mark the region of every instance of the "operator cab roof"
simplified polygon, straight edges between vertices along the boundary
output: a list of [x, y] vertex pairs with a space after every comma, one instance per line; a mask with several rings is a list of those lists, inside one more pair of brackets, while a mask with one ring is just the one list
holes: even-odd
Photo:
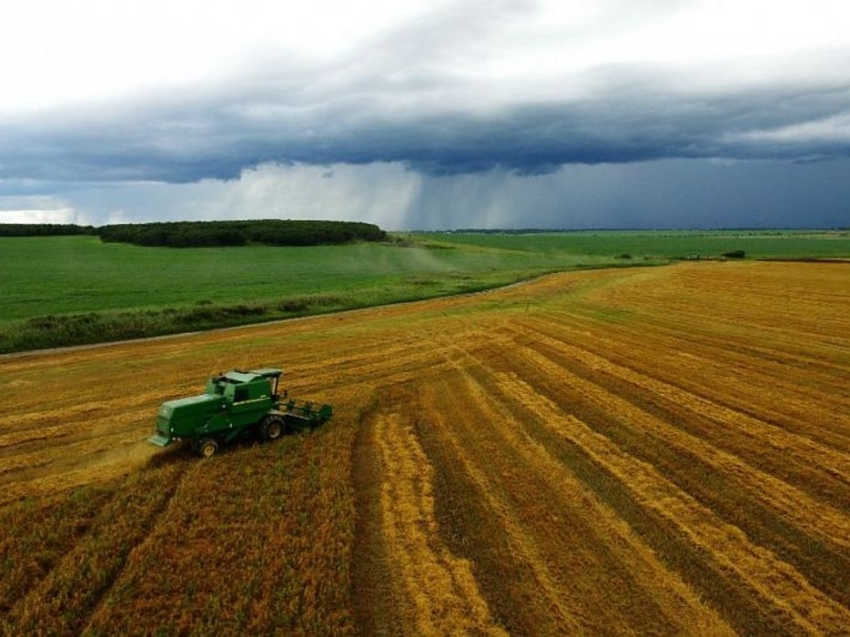
[[266, 378], [280, 376], [283, 370], [272, 368], [264, 368], [250, 371], [237, 370], [233, 370], [221, 375], [220, 378], [226, 382], [237, 384], [250, 382], [256, 380], [261, 377]]
[[259, 368], [261, 369], [251, 370], [251, 374], [252, 373], [266, 377], [275, 376], [279, 376], [283, 373], [281, 369], [273, 368]]

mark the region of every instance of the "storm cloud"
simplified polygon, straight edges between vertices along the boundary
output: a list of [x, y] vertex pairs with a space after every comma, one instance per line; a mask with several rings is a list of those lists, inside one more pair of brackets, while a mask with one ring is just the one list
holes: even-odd
[[[99, 104], [95, 109], [29, 118], [0, 127], [0, 176], [5, 179], [197, 181], [204, 178], [236, 179], [243, 168], [268, 162], [312, 164], [402, 162], [415, 170], [438, 176], [503, 168], [521, 174], [549, 173], [564, 164], [620, 163], [675, 158], [752, 159], [807, 161], [850, 157], [850, 84], [825, 79], [801, 95], [798, 86], [788, 83], [730, 91], [680, 88], [687, 79], [645, 68], [600, 69], [581, 80], [593, 93], [579, 98], [532, 102], [518, 96], [511, 103], [469, 106], [458, 100], [439, 101], [415, 98], [418, 91], [402, 87], [390, 92], [384, 85], [392, 71], [380, 69], [349, 81], [339, 93], [310, 95], [310, 85], [277, 90], [259, 78], [234, 94], [232, 88], [204, 91], [203, 98], [179, 96], [129, 104]], [[850, 69], [850, 56], [840, 56], [829, 63]], [[439, 91], [443, 85], [433, 77], [423, 91]]]
[[[196, 202], [210, 201], [212, 192], [227, 192], [236, 214], [315, 214], [377, 216], [389, 214], [364, 208], [361, 201], [389, 200], [397, 209], [391, 227], [531, 225], [530, 220], [565, 228], [578, 221], [565, 210], [582, 209], [602, 226], [701, 225], [704, 215], [671, 214], [676, 201], [700, 196], [709, 183], [725, 195], [719, 199], [738, 211], [779, 205], [739, 175], [774, 175], [779, 191], [796, 181], [802, 189], [789, 199], [806, 206], [814, 224], [836, 221], [836, 198], [847, 195], [839, 182], [850, 155], [850, 41], [839, 47], [844, 32], [829, 35], [826, 46], [772, 52], [776, 38], [766, 40], [767, 52], [725, 57], [682, 51], [682, 60], [628, 46], [637, 32], [650, 39], [656, 24], [686, 14], [700, 3], [666, 2], [636, 11], [634, 3], [606, 2], [606, 10], [582, 17], [563, 16], [555, 26], [547, 25], [547, 7], [532, 2], [446, 2], [362, 39], [334, 55], [313, 56], [272, 48], [253, 53], [219, 74], [125, 94], [0, 115], [0, 209], [21, 209], [20, 195], [55, 196], [57, 209], [89, 211], [89, 217], [128, 216], [129, 193], [144, 195], [138, 217], [188, 215], [181, 193], [192, 192]], [[644, 192], [645, 205], [624, 206], [579, 184], [592, 184], [603, 191]], [[760, 29], [774, 27], [769, 13], [736, 35], [741, 51], [748, 36], [757, 42]], [[788, 220], [785, 214], [751, 214], [736, 226]], [[299, 191], [312, 197], [324, 189], [335, 205], [318, 212]], [[476, 193], [501, 193], [484, 215]], [[247, 185], [266, 176], [264, 195], [252, 200]], [[644, 188], [610, 180], [632, 180], [643, 175]], [[206, 216], [232, 214], [214, 205]], [[804, 185], [813, 180], [828, 186], [812, 190]], [[651, 209], [659, 211], [651, 221], [640, 216]], [[524, 206], [532, 199], [546, 215]], [[346, 200], [334, 200], [337, 191], [350, 193]], [[667, 193], [674, 184], [683, 197]], [[673, 34], [670, 48], [684, 35]]]

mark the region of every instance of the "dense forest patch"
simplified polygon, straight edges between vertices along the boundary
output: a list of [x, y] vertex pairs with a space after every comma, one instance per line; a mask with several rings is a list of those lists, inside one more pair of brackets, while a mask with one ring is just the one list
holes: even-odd
[[7, 237], [27, 237], [50, 236], [89, 235], [96, 233], [96, 229], [91, 226], [81, 226], [74, 224], [29, 224], [7, 223], [0, 223], [0, 236]]
[[97, 233], [104, 242], [122, 242], [145, 246], [176, 247], [199, 247], [240, 246], [252, 243], [280, 246], [304, 246], [347, 243], [355, 241], [383, 241], [387, 234], [376, 225], [359, 222], [293, 220], [270, 220], [191, 222], [179, 222], [109, 225], [98, 229]]
[[129, 224], [113, 224], [100, 227], [82, 226], [71, 224], [0, 224], [0, 236], [58, 236], [82, 234], [98, 235], [103, 242], [120, 242], [143, 246], [168, 247], [205, 247], [242, 246], [252, 243], [276, 246], [303, 246], [350, 243], [356, 241], [384, 241], [387, 237], [387, 233], [374, 224], [359, 222], [266, 219], [262, 220], [173, 222], [164, 222]]

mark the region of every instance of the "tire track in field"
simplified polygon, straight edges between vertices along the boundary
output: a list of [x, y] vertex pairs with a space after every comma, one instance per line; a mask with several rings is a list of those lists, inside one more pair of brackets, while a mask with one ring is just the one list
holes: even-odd
[[[711, 556], [706, 566], [717, 573], [728, 583], [736, 582], [748, 591], [743, 597], [758, 600], [759, 612], [763, 620], [774, 626], [772, 630], [781, 635], [793, 626], [804, 632], [839, 632], [850, 623], [850, 610], [835, 601], [810, 584], [802, 574], [763, 547], [753, 544], [739, 528], [726, 522], [662, 475], [652, 464], [639, 460], [579, 419], [564, 412], [547, 398], [530, 390], [530, 398], [525, 404], [545, 425], [576, 446], [597, 465], [616, 478], [637, 502], [650, 514], [658, 518], [678, 536], [692, 546], [695, 553]], [[540, 368], [542, 374], [559, 377], [563, 372], [561, 367], [536, 352], [524, 351], [523, 356]], [[639, 417], [639, 411], [609, 393], [605, 399], [613, 413], [625, 408], [628, 420]], [[571, 378], [570, 383], [578, 382], [578, 378]]]
[[[16, 431], [12, 433], [0, 435], [0, 450], [32, 442], [41, 442], [47, 440], [64, 437], [69, 433], [66, 428], [60, 425], [41, 427], [31, 430]], [[3, 423], [0, 423], [1, 428]]]
[[82, 634], [92, 634], [92, 624], [100, 613], [109, 613], [107, 600], [113, 587], [128, 570], [134, 553], [147, 550], [158, 530], [158, 526], [169, 514], [176, 501], [177, 495], [186, 482], [190, 482], [195, 475], [205, 469], [194, 458], [178, 459], [173, 456], [157, 462], [157, 469], [151, 469], [154, 476], [149, 485], [143, 483], [138, 489], [155, 493], [150, 508], [132, 519], [133, 530], [122, 539], [118, 553], [121, 557], [120, 563], [110, 574], [109, 581], [99, 588], [97, 598], [91, 601]]
[[116, 489], [112, 498], [67, 554], [57, 562], [39, 584], [27, 592], [10, 611], [9, 616], [18, 627], [33, 634], [73, 634], [84, 632], [84, 627], [123, 570], [130, 552], [144, 541], [156, 527], [157, 521], [168, 508], [179, 485], [192, 471], [185, 462], [165, 466], [130, 476], [126, 481], [127, 489]]
[[[569, 470], [527, 426], [527, 422], [515, 417], [517, 403], [521, 406], [528, 388], [522, 387], [520, 392], [508, 375], [496, 372], [474, 355], [464, 354], [459, 365], [461, 376], [446, 392], [457, 392], [456, 402], [466, 402], [468, 413], [451, 416], [451, 427], [457, 431], [459, 440], [469, 440], [478, 435], [481, 441], [476, 447], [487, 444], [487, 458], [479, 458], [482, 469], [493, 463], [501, 468], [490, 472], [492, 488], [505, 490], [509, 496], [506, 503], [519, 513], [522, 521], [522, 533], [515, 533], [515, 543], [537, 548], [525, 553], [537, 562], [537, 572], [547, 573], [554, 586], [551, 591], [590, 634], [638, 632], [650, 622], [657, 633], [676, 634], [699, 627], [712, 634], [731, 634], [731, 629], [711, 610], [704, 606], [678, 576], [664, 567], [651, 550], [608, 505], [599, 500], [573, 472]], [[493, 423], [486, 433], [477, 430], [479, 422]], [[506, 459], [504, 465], [494, 460], [503, 454]], [[597, 620], [603, 614], [607, 618], [603, 626]], [[600, 588], [600, 581], [607, 581], [608, 585]]]
[[34, 497], [51, 494], [56, 491], [117, 478], [143, 466], [153, 458], [157, 450], [145, 443], [141, 431], [130, 429], [110, 432], [105, 425], [101, 434], [88, 438], [77, 438], [71, 434], [61, 439], [61, 444], [35, 447], [35, 451], [0, 455], [0, 505], [25, 497]]
[[[692, 334], [698, 342], [706, 339], [721, 352], [745, 354], [755, 374], [770, 366], [779, 371], [794, 363], [806, 376], [824, 374], [820, 377], [837, 383], [836, 366], [846, 370], [850, 348], [850, 322], [844, 309], [850, 302], [850, 280], [847, 267], [810, 264], [789, 265], [749, 263], [718, 266], [677, 267], [663, 272], [657, 271], [643, 280], [615, 281], [613, 285], [595, 289], [587, 298], [592, 307], [618, 308], [632, 313], [644, 331], [672, 332], [686, 339]], [[613, 329], [631, 328], [631, 324], [611, 325]]]
[[[723, 437], [717, 439], [716, 428], [691, 428], [700, 437], [706, 437], [721, 446], [727, 445], [739, 455], [748, 456], [755, 464], [781, 460], [785, 471], [789, 464], [795, 462], [802, 467], [822, 467], [823, 478], [834, 486], [850, 489], [850, 482], [840, 477], [850, 475], [850, 457], [842, 445], [837, 448], [818, 439], [813, 431], [789, 431], [785, 427], [755, 416], [725, 403], [726, 394], [718, 389], [710, 397], [695, 392], [680, 379], [671, 382], [658, 376], [658, 366], [650, 356], [633, 358], [641, 361], [639, 365], [623, 365], [613, 361], [609, 352], [631, 347], [631, 343], [620, 343], [606, 349], [595, 347], [593, 352], [588, 347], [570, 344], [563, 336], [554, 336], [534, 321], [531, 326], [523, 323], [523, 332], [533, 330], [537, 349], [559, 357], [557, 362], [566, 366], [574, 362], [580, 363], [585, 371], [604, 375], [632, 386], [656, 403], [671, 411], [676, 409], [689, 415], [691, 422], [696, 415], [702, 422], [709, 422], [726, 427]], [[783, 455], [762, 453], [751, 443], [756, 438], [765, 441], [775, 450], [781, 451]], [[807, 470], [805, 477], [797, 486], [806, 489], [814, 476]], [[815, 417], [820, 413], [835, 417], [835, 408], [831, 411], [815, 412]], [[846, 497], [837, 497], [837, 501], [847, 500], [850, 495], [849, 490]]]
[[[627, 414], [630, 423], [683, 453], [689, 454], [731, 476], [739, 488], [756, 500], [769, 498], [765, 503], [782, 511], [783, 516], [808, 526], [807, 531], [826, 540], [836, 540], [850, 551], [850, 519], [836, 507], [850, 496], [850, 484], [841, 477], [850, 474], [850, 457], [824, 445], [692, 394], [678, 387], [613, 363], [602, 356], [568, 344], [563, 341], [541, 335], [532, 350], [556, 365], [571, 388], [580, 389], [596, 405], [617, 406], [616, 414]], [[826, 500], [811, 492], [811, 482], [819, 479], [832, 489], [833, 498]], [[661, 418], [644, 405], [662, 405]], [[787, 467], [777, 467], [777, 462], [802, 468], [792, 474]], [[761, 440], [772, 452], [766, 454], [753, 440]], [[791, 454], [776, 454], [777, 450], [792, 449]]]
[[[485, 445], [479, 435], [465, 436], [467, 432], [455, 430], [454, 422], [468, 407], [467, 396], [458, 398], [466, 406], [460, 409], [454, 405], [456, 384], [450, 383], [416, 388], [421, 394], [421, 423], [418, 429], [420, 437], [427, 441], [432, 456], [441, 460], [440, 473], [461, 471], [463, 478], [447, 487], [454, 489], [459, 482], [468, 483], [473, 491], [453, 497], [453, 506], [463, 509], [474, 508], [482, 512], [483, 516], [473, 521], [474, 528], [459, 528], [461, 535], [476, 538], [480, 547], [486, 554], [496, 540], [503, 546], [495, 548], [500, 554], [495, 564], [489, 563], [491, 579], [499, 580], [503, 573], [511, 573], [508, 581], [490, 584], [496, 588], [503, 586], [510, 589], [505, 595], [491, 589], [489, 596], [502, 603], [493, 605], [511, 631], [525, 632], [536, 629], [544, 632], [572, 634], [583, 633], [582, 621], [563, 599], [555, 575], [551, 573], [536, 546], [525, 537], [524, 520], [515, 509], [506, 493], [485, 468], [493, 469], [494, 456], [500, 451], [491, 445]], [[470, 549], [477, 562], [488, 558]], [[515, 608], [517, 599], [524, 600]], [[450, 520], [448, 526], [457, 528]]]
[[[611, 398], [606, 392], [592, 402], [577, 395], [569, 400], [569, 411], [636, 457], [652, 464], [665, 476], [728, 522], [739, 527], [754, 541], [768, 548], [799, 570], [817, 587], [846, 605], [850, 602], [850, 553], [846, 545], [847, 532], [841, 530], [850, 526], [850, 521], [835, 509], [822, 506], [780, 480], [756, 470], [730, 455], [694, 439], [678, 436], [671, 437], [656, 431], [639, 418], [611, 415]], [[584, 379], [593, 379], [608, 391], [617, 392], [617, 384], [613, 379], [595, 376], [589, 371], [583, 374]], [[637, 409], [646, 410], [641, 397], [625, 388], [621, 393]], [[657, 424], [671, 421], [654, 414], [651, 409], [644, 414]], [[828, 517], [817, 518], [812, 508], [823, 510]], [[561, 405], [565, 396], [553, 396]]]
[[385, 472], [380, 499], [382, 536], [388, 553], [390, 567], [403, 589], [411, 632], [420, 635], [438, 635], [477, 632], [493, 635], [506, 635], [493, 621], [487, 605], [481, 596], [468, 562], [453, 555], [440, 542], [434, 510], [431, 466], [416, 439], [411, 425], [404, 422], [401, 415], [395, 412], [378, 414], [374, 431]]
[[[817, 390], [844, 400], [850, 399], [850, 390], [842, 380], [848, 369], [849, 358], [836, 353], [843, 349], [834, 345], [827, 351], [821, 352], [817, 344], [818, 334], [797, 334], [794, 341], [772, 343], [769, 356], [756, 357], [753, 343], [765, 340], [764, 330], [755, 328], [743, 330], [737, 325], [730, 325], [719, 318], [692, 313], [688, 316], [678, 317], [663, 305], [656, 307], [643, 307], [641, 312], [626, 313], [627, 319], [601, 320], [591, 311], [583, 311], [565, 304], [525, 317], [529, 322], [554, 334], [563, 331], [592, 338], [601, 347], [608, 346], [612, 356], [622, 361], [636, 362], [642, 358], [631, 356], [632, 352], [648, 352], [659, 359], [674, 364], [666, 368], [668, 372], [686, 361], [680, 358], [681, 352], [695, 355], [699, 361], [714, 368], [722, 367], [745, 372], [758, 386], [769, 390], [774, 382], [787, 383], [789, 376], [795, 376], [800, 383], [798, 390]], [[832, 317], [824, 317], [822, 330], [839, 331]], [[623, 344], [624, 339], [632, 349], [618, 351], [609, 346]], [[844, 349], [850, 350], [850, 339], [844, 339]], [[770, 320], [778, 320], [774, 313]]]
[[374, 426], [378, 406], [376, 402], [364, 411], [358, 427], [353, 454], [352, 478], [356, 499], [357, 517], [355, 531], [358, 548], [353, 557], [352, 572], [352, 589], [357, 591], [352, 600], [355, 621], [356, 633], [365, 637], [376, 635], [394, 635], [403, 633], [402, 601], [398, 601], [399, 591], [391, 577], [387, 551], [381, 531], [381, 490], [384, 471], [381, 461], [381, 450], [375, 441]]
[[[769, 369], [738, 350], [727, 350], [725, 339], [698, 337], [685, 333], [647, 331], [643, 323], [638, 339], [633, 325], [630, 331], [614, 326], [593, 333], [592, 342], [585, 338], [582, 347], [602, 354], [611, 362], [639, 373], [651, 372], [653, 376], [665, 383], [718, 406], [755, 417], [764, 422], [827, 445], [843, 453], [850, 452], [850, 430], [837, 414], [850, 411], [850, 389], [846, 381], [850, 367], [831, 366], [830, 373], [820, 373], [808, 367], [797, 373], [791, 372], [783, 359]], [[579, 329], [565, 330], [564, 319], [559, 315], [522, 320], [523, 325], [559, 343], [566, 343]]]
[[[425, 338], [413, 343], [407, 336], [402, 336], [397, 343], [392, 343], [390, 336], [387, 341], [377, 342], [366, 347], [361, 347], [338, 358], [322, 359], [310, 365], [299, 366], [299, 375], [308, 381], [310, 385], [322, 387], [325, 392], [356, 385], [372, 387], [406, 382], [417, 377], [423, 370], [430, 369], [435, 363], [440, 365], [440, 360], [434, 356], [432, 344]], [[298, 387], [297, 383], [287, 385], [295, 391]], [[393, 361], [390, 366], [386, 361]]]

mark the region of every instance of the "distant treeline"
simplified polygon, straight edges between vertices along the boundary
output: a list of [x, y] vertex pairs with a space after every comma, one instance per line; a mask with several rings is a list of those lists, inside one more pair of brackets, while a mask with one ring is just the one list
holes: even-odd
[[96, 234], [96, 229], [91, 226], [80, 226], [72, 224], [8, 224], [4, 223], [0, 225], [0, 236], [12, 237], [53, 236], [84, 235]]
[[376, 225], [359, 222], [285, 220], [251, 220], [239, 221], [184, 222], [109, 225], [97, 229], [97, 233], [104, 242], [123, 242], [145, 246], [186, 247], [237, 246], [255, 243], [278, 246], [303, 246], [346, 243], [354, 241], [380, 241], [386, 239], [386, 233]]
[[143, 246], [184, 248], [192, 247], [244, 246], [251, 243], [278, 246], [305, 246], [325, 244], [338, 244], [356, 241], [384, 241], [387, 237], [386, 232], [373, 224], [358, 222], [288, 220], [249, 220], [245, 221], [167, 222], [132, 224], [116, 224], [93, 228], [83, 228], [71, 225], [3, 224], [0, 228], [0, 236], [38, 236], [84, 234], [96, 234], [103, 242], [120, 242]]

